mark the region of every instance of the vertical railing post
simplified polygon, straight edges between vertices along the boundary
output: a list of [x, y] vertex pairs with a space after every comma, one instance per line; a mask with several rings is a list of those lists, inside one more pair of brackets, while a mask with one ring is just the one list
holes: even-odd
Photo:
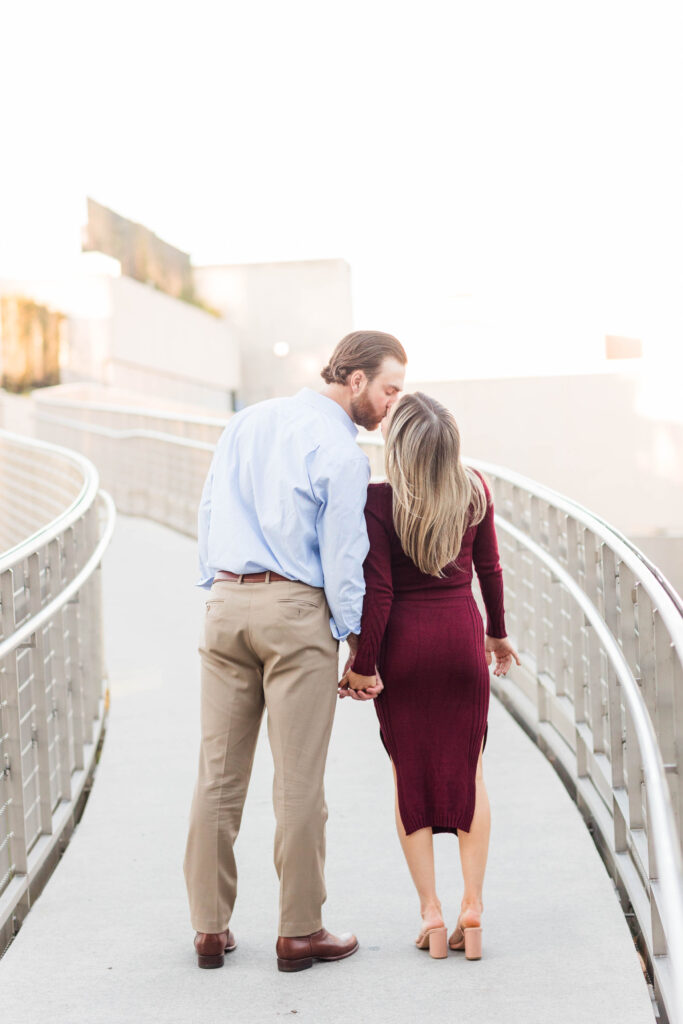
[[[618, 638], [632, 674], [637, 683], [641, 685], [639, 674], [637, 648], [637, 632], [635, 618], [635, 609], [637, 598], [637, 589], [634, 575], [626, 565], [620, 562], [618, 566], [619, 580], [619, 609]], [[642, 782], [642, 760], [636, 734], [628, 707], [624, 705], [625, 725], [625, 775], [628, 793], [629, 813], [630, 829], [642, 829], [644, 825]]]
[[[97, 717], [96, 685], [94, 678], [94, 655], [92, 610], [92, 578], [79, 590], [78, 617], [83, 710], [84, 743], [92, 743], [94, 724]], [[90, 523], [91, 509], [75, 523], [75, 531], [79, 568], [86, 562], [95, 545], [90, 543], [92, 534]]]
[[[567, 676], [569, 667], [564, 644], [565, 637], [563, 601], [563, 591], [556, 577], [552, 577], [550, 588], [551, 602], [550, 609], [552, 661], [552, 673], [554, 682], [555, 694], [559, 696], [568, 694]], [[552, 507], [548, 507], [548, 522], [549, 526], [548, 541], [548, 547], [556, 560], [561, 563], [561, 537], [560, 518], [564, 524], [565, 517], [561, 517], [560, 511]]]
[[[594, 754], [605, 752], [604, 729], [604, 712], [601, 681], [602, 677], [602, 662], [600, 648], [595, 632], [589, 621], [585, 620], [584, 625], [587, 635], [589, 701]], [[584, 529], [584, 549], [585, 555], [584, 578], [584, 587], [590, 599], [597, 605], [597, 563], [598, 555], [595, 535], [590, 530]]]
[[670, 777], [670, 786], [680, 841], [683, 855], [683, 663], [674, 655], [673, 664], [674, 718], [673, 728], [676, 739], [676, 750], [675, 791]]
[[[92, 614], [94, 634], [93, 665], [93, 682], [95, 689], [97, 707], [102, 698], [106, 675], [103, 620], [102, 566], [100, 562], [92, 578], [92, 587], [93, 607]], [[101, 509], [98, 502], [93, 508], [92, 520], [93, 540], [93, 545], [97, 544], [99, 538]]]
[[[40, 829], [43, 834], [52, 834], [52, 805], [50, 789], [50, 774], [48, 724], [48, 717], [46, 705], [48, 684], [46, 658], [45, 626], [34, 633], [35, 647], [31, 650], [32, 672], [31, 700], [34, 710], [32, 718], [32, 729], [33, 741], [37, 747], [39, 807]], [[28, 557], [29, 577], [29, 608], [32, 616], [38, 614], [42, 608], [40, 570], [40, 558], [37, 551]]]
[[650, 824], [650, 809], [647, 788], [645, 786], [646, 798], [646, 806], [648, 826], [648, 894], [650, 906], [650, 911], [653, 955], [658, 956], [665, 955], [667, 951], [666, 938], [656, 899], [653, 893], [653, 886], [658, 880], [658, 868], [654, 843], [654, 838]]
[[[607, 668], [608, 706], [608, 719], [610, 742], [610, 757], [613, 789], [621, 789], [624, 785], [624, 761], [623, 754], [624, 732], [622, 709], [621, 688], [614, 668], [610, 661]], [[615, 639], [618, 639], [617, 604], [617, 585], [616, 556], [612, 549], [603, 543], [601, 552], [602, 574], [602, 585], [605, 621]]]
[[[624, 789], [624, 759], [625, 727], [622, 711], [621, 687], [613, 664], [609, 661], [607, 665], [608, 719], [610, 754], [611, 780], [613, 795], [613, 823], [615, 852], [619, 853], [627, 850], [627, 839], [628, 823], [624, 816], [618, 797], [620, 791]], [[615, 552], [607, 545], [602, 543], [601, 550], [603, 610], [606, 624], [614, 637], [618, 638], [617, 587], [618, 581]]]
[[[588, 759], [588, 751], [582, 730], [578, 729], [586, 722], [586, 690], [584, 650], [585, 633], [583, 623], [583, 615], [576, 603], [571, 602], [569, 614], [569, 626], [571, 649], [571, 670], [573, 690], [573, 706], [575, 729], [575, 748], [577, 772], [578, 779], [589, 774]], [[570, 574], [576, 581], [579, 577], [579, 535], [576, 520], [567, 516], [566, 523], [567, 553], [567, 567]]]
[[[58, 782], [61, 799], [69, 801], [72, 796], [69, 733], [67, 663], [65, 633], [66, 627], [66, 618], [63, 608], [55, 615], [53, 646], [54, 692], [52, 713], [56, 720], [56, 729], [55, 742], [58, 760]], [[62, 572], [62, 555], [59, 537], [49, 543], [48, 580], [50, 598], [56, 597], [63, 587]]]
[[[71, 708], [71, 715], [74, 763], [71, 768], [82, 769], [84, 765], [84, 718], [81, 653], [80, 647], [78, 605], [78, 594], [65, 606], [64, 617], [67, 629], [67, 644], [69, 673], [67, 686]], [[63, 535], [64, 551], [64, 575], [67, 582], [75, 577], [77, 561], [74, 532], [73, 528], [68, 528]]]
[[[677, 712], [674, 694], [675, 675], [674, 662], [678, 660], [668, 632], [662, 623], [659, 612], [655, 608], [654, 618], [657, 712], [656, 730], [679, 835], [681, 834], [679, 778], [680, 763], [678, 757], [678, 748], [682, 741], [675, 731]], [[680, 720], [680, 708], [678, 714]]]
[[[8, 728], [4, 764], [0, 765], [9, 792], [8, 809], [8, 822], [10, 838], [10, 867], [13, 874], [27, 874], [27, 850], [22, 759], [21, 751], [19, 699], [17, 663], [17, 656], [14, 650], [4, 661], [0, 673], [0, 695]], [[2, 608], [2, 635], [7, 638], [15, 631], [14, 570], [9, 568], [0, 578], [0, 596]]]
[[[547, 645], [545, 620], [546, 582], [546, 575], [541, 565], [534, 559], [533, 570], [533, 583], [535, 650], [534, 649], [537, 676], [536, 699], [539, 722], [546, 722], [549, 717], [548, 697], [544, 683], [541, 679], [541, 674], [547, 672]], [[541, 545], [540, 504], [539, 499], [532, 495], [531, 504], [531, 537]]]
[[[86, 587], [88, 614], [87, 622], [88, 638], [87, 685], [89, 697], [91, 719], [93, 723], [99, 718], [99, 706], [102, 693], [103, 676], [101, 602], [101, 566], [98, 566], [87, 582]], [[98, 508], [96, 503], [86, 512], [85, 521], [86, 553], [88, 558], [96, 547], [98, 538]]]

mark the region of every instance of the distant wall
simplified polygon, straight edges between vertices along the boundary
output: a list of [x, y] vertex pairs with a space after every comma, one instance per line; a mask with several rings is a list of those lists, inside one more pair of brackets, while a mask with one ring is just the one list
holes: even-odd
[[162, 397], [205, 405], [214, 410], [229, 411], [240, 380], [239, 355], [233, 334], [225, 320], [211, 315], [191, 305], [178, 301], [128, 278], [112, 279], [111, 339], [104, 377], [105, 382], [118, 387], [149, 392]]
[[93, 381], [147, 394], [155, 398], [205, 406], [211, 412], [229, 412], [240, 381], [239, 354], [231, 331], [226, 321], [184, 301], [175, 299], [158, 290], [128, 278], [105, 273], [80, 272], [76, 270], [60, 278], [12, 281], [0, 279], [0, 295], [21, 294], [42, 305], [63, 311], [66, 317], [60, 339], [59, 352], [60, 378], [65, 383]]
[[[211, 307], [217, 309], [226, 317], [240, 352], [242, 376], [239, 401], [244, 404], [294, 392], [304, 385], [317, 387], [322, 383], [319, 375], [335, 345], [352, 327], [350, 267], [343, 259], [218, 266], [194, 268], [196, 294]], [[288, 345], [289, 353], [281, 358], [273, 352], [276, 343]]]

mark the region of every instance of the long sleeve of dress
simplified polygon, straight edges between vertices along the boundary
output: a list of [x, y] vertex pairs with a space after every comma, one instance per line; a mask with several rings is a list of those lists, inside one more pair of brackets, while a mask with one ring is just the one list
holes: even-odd
[[494, 508], [488, 486], [484, 483], [487, 500], [487, 509], [484, 519], [478, 524], [472, 550], [473, 563], [477, 574], [487, 615], [486, 635], [496, 638], [506, 637], [504, 611], [503, 575], [500, 560], [494, 522]]
[[362, 675], [370, 675], [374, 674], [381, 644], [389, 617], [393, 600], [393, 589], [390, 541], [386, 526], [378, 512], [372, 506], [372, 498], [369, 497], [365, 512], [370, 547], [363, 566], [366, 589], [363, 605], [359, 646], [353, 665], [353, 670]]

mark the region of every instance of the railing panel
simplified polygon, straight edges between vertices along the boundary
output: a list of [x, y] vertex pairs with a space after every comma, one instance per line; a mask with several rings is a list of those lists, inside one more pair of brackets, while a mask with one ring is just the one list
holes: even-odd
[[[512, 680], [493, 682], [509, 706], [532, 732], [545, 722], [542, 745], [558, 755], [575, 779], [590, 783], [598, 801], [581, 799], [584, 812], [601, 834], [601, 848], [626, 901], [635, 909], [662, 1014], [683, 1022], [683, 874], [681, 870], [681, 747], [683, 740], [683, 605], [660, 574], [615, 530], [565, 498], [500, 468], [478, 464], [491, 478], [500, 534], [509, 536], [500, 545], [506, 585], [506, 604], [513, 604], [508, 629], [538, 681], [534, 716], [529, 717], [527, 672], [512, 672]], [[531, 593], [524, 603], [532, 609], [533, 629], [519, 618], [519, 596], [531, 582]], [[573, 703], [574, 731], [567, 730], [567, 708]], [[574, 751], [575, 768], [562, 752], [568, 747]]]
[[[54, 519], [29, 521], [26, 529], [38, 528], [0, 556], [0, 954], [4, 949], [59, 856], [58, 842], [63, 829], [72, 827], [62, 804], [73, 814], [94, 762], [96, 747], [103, 723], [102, 694], [103, 679], [101, 606], [98, 598], [99, 576], [94, 575], [113, 531], [114, 507], [109, 496], [99, 491], [96, 469], [78, 454], [0, 432], [5, 507], [10, 507], [15, 493], [22, 502], [30, 496], [25, 468], [30, 466], [36, 495], [41, 493], [43, 480], [56, 479], [62, 467], [65, 488], [52, 487], [52, 496], [63, 500], [60, 512]], [[21, 467], [16, 492], [12, 487], [12, 467]], [[54, 831], [55, 812], [59, 812], [60, 832]], [[37, 502], [41, 517], [51, 506]]]

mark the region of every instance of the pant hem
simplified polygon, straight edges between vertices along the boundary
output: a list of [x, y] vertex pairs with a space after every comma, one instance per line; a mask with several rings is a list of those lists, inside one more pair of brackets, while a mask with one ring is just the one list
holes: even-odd
[[319, 931], [322, 927], [322, 923], [321, 917], [304, 921], [290, 923], [281, 921], [279, 935], [282, 937], [300, 937], [309, 935]]
[[221, 926], [217, 926], [215, 921], [213, 922], [201, 922], [197, 923], [195, 920], [191, 920], [191, 926], [196, 932], [200, 932], [208, 934], [219, 934], [229, 930], [229, 922]]

